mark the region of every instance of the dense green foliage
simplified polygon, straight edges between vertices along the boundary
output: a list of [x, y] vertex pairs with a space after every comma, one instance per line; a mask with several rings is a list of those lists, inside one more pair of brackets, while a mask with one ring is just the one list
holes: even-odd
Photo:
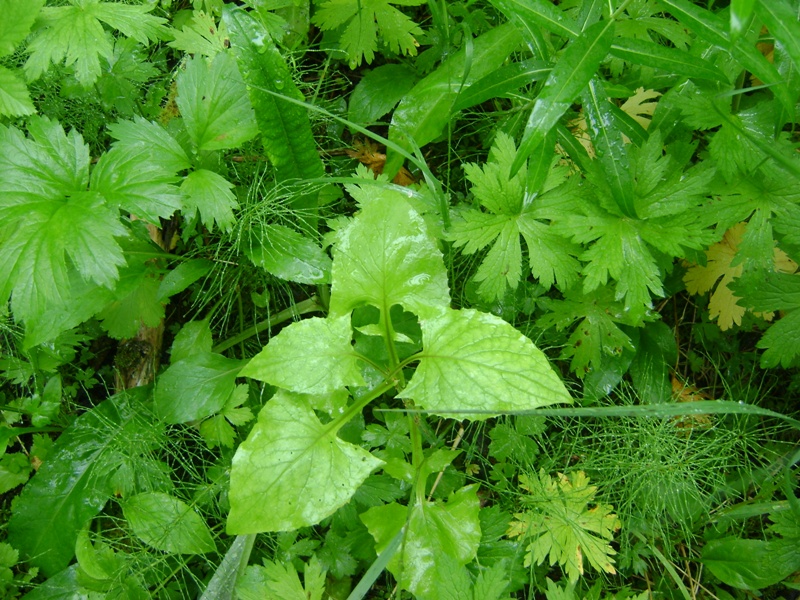
[[800, 234], [800, 2], [796, 0], [429, 0], [0, 0], [0, 596], [10, 598], [308, 599], [415, 598], [422, 600], [533, 598], [789, 598], [800, 586], [799, 423], [795, 399], [800, 390]]

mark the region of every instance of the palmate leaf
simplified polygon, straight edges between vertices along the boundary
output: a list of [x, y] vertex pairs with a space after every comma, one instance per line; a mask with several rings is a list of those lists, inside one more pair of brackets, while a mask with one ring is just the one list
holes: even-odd
[[586, 294], [582, 290], [574, 288], [565, 292], [563, 300], [546, 300], [542, 303], [546, 309], [544, 316], [538, 321], [538, 325], [544, 328], [554, 326], [560, 331], [578, 322], [561, 354], [562, 358], [571, 358], [571, 370], [582, 378], [590, 369], [599, 370], [603, 363], [604, 357], [620, 355], [624, 350], [634, 351], [635, 348], [630, 338], [619, 326], [630, 324], [629, 316], [620, 302], [614, 300], [613, 291], [603, 286], [594, 292]]
[[557, 479], [550, 478], [542, 469], [537, 477], [521, 474], [519, 478], [521, 487], [529, 492], [530, 496], [523, 496], [523, 502], [530, 505], [531, 509], [522, 513], [515, 514], [516, 520], [511, 523], [507, 535], [513, 537], [534, 538], [527, 548], [524, 565], [540, 564], [549, 559], [549, 565], [561, 564], [570, 581], [575, 582], [584, 572], [584, 558], [597, 570], [612, 574], [616, 573], [612, 556], [616, 553], [609, 543], [620, 526], [617, 516], [611, 513], [612, 507], [599, 504], [590, 509], [597, 491], [596, 486], [589, 486], [587, 476], [581, 471], [568, 475], [558, 474]]
[[333, 392], [345, 386], [365, 385], [358, 367], [357, 355], [351, 346], [352, 334], [349, 314], [338, 318], [330, 317], [326, 319], [314, 317], [294, 323], [284, 329], [257, 355], [242, 370], [241, 375], [267, 382], [299, 393], [322, 394]]
[[[516, 289], [522, 273], [522, 256], [520, 234], [526, 241], [531, 272], [548, 289], [557, 281], [561, 287], [566, 288], [576, 281], [580, 266], [575, 257], [579, 248], [553, 231], [545, 220], [539, 220], [538, 206], [542, 203], [552, 203], [556, 196], [565, 192], [568, 186], [553, 185], [532, 201], [526, 195], [527, 166], [523, 166], [514, 178], [509, 175], [511, 166], [516, 156], [516, 150], [512, 139], [504, 133], [498, 133], [487, 162], [483, 167], [472, 163], [465, 165], [466, 176], [473, 185], [472, 192], [489, 213], [474, 209], [461, 210], [448, 235], [456, 247], [464, 246], [462, 252], [469, 255], [492, 244], [474, 279], [480, 283], [478, 290], [481, 296], [491, 301], [502, 297], [508, 288]], [[550, 165], [549, 157], [544, 161]]]
[[337, 242], [333, 249], [332, 286], [330, 308], [330, 316], [342, 316], [363, 304], [371, 304], [387, 314], [395, 303], [422, 318], [432, 317], [443, 312], [449, 305], [450, 301], [446, 274], [441, 254], [422, 217], [411, 206], [401, 193], [387, 188], [351, 185], [346, 188], [362, 206], [360, 214], [337, 233]]
[[88, 181], [89, 151], [79, 134], [72, 132], [66, 136], [60, 125], [45, 119], [33, 118], [29, 126], [33, 139], [26, 139], [17, 129], [0, 127], [0, 142], [5, 149], [0, 157], [0, 263], [6, 266], [8, 276], [0, 285], [0, 296], [4, 303], [12, 293], [12, 307], [17, 320], [36, 321], [51, 307], [61, 305], [69, 295], [69, 268], [67, 257], [84, 278], [101, 285], [110, 286], [118, 277], [118, 269], [124, 262], [121, 249], [115, 238], [126, 233], [115, 212], [99, 194], [85, 191]]
[[[435, 413], [447, 415], [448, 411], [467, 411], [459, 418], [486, 419], [504, 411], [531, 409], [560, 402], [571, 403], [571, 397], [542, 352], [527, 338], [500, 318], [473, 310], [447, 310], [442, 316], [421, 320], [424, 350], [415, 357], [421, 361], [411, 380], [399, 397], [413, 399], [420, 406]], [[469, 415], [468, 410], [487, 411]]]
[[167, 169], [165, 164], [160, 163], [149, 147], [144, 144], [115, 146], [100, 158], [92, 173], [91, 182], [92, 190], [98, 192], [112, 205], [122, 209], [150, 223], [159, 224], [159, 218], [169, 218], [174, 212], [182, 207], [182, 199], [179, 190], [175, 184], [178, 180], [174, 172]]
[[233, 458], [230, 494], [231, 509], [227, 526], [228, 533], [237, 535], [270, 531], [287, 531], [315, 524], [330, 515], [347, 502], [371, 472], [384, 463], [361, 448], [338, 439], [334, 424], [322, 425], [304, 397], [279, 390], [261, 411], [256, 424]]
[[419, 26], [406, 15], [391, 5], [412, 6], [423, 4], [425, 0], [326, 0], [318, 9], [312, 21], [323, 30], [332, 30], [345, 26], [340, 41], [341, 47], [348, 54], [350, 67], [355, 69], [364, 59], [369, 65], [373, 60], [377, 51], [379, 37], [392, 53], [416, 56], [418, 44], [416, 40], [423, 33]]
[[26, 50], [30, 55], [24, 67], [29, 80], [38, 79], [50, 65], [65, 61], [66, 67], [74, 66], [77, 80], [86, 87], [92, 85], [101, 74], [100, 56], [110, 61], [113, 55], [113, 46], [111, 36], [103, 27], [104, 23], [143, 44], [168, 37], [164, 19], [147, 14], [155, 5], [136, 5], [88, 0], [70, 0], [68, 6], [42, 8], [38, 21], [39, 25]]

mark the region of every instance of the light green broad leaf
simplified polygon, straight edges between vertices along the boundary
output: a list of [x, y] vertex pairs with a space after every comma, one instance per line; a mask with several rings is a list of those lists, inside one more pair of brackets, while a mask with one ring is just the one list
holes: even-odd
[[228, 519], [227, 532], [236, 535], [269, 531], [287, 531], [315, 524], [333, 513], [347, 502], [370, 474], [383, 463], [365, 450], [338, 438], [333, 423], [323, 426], [303, 397], [280, 390], [260, 412], [258, 422], [233, 457], [230, 491], [231, 510]]
[[441, 316], [421, 321], [424, 350], [418, 356], [420, 363], [409, 384], [398, 397], [413, 399], [420, 407], [445, 415], [450, 411], [488, 411], [483, 413], [459, 415], [463, 418], [486, 419], [504, 411], [526, 410], [561, 402], [571, 403], [571, 398], [564, 385], [543, 354], [531, 341], [505, 321], [495, 316], [470, 309], [460, 310], [450, 309]]
[[257, 355], [247, 364], [240, 375], [250, 377], [299, 393], [316, 394], [326, 394], [346, 386], [365, 385], [360, 373], [357, 354], [351, 345], [352, 333], [349, 314], [338, 318], [330, 317], [326, 319], [315, 317], [294, 323], [284, 329]]
[[178, 92], [177, 103], [193, 145], [199, 150], [204, 151], [234, 148], [255, 137], [258, 133], [255, 115], [249, 101], [246, 87], [240, 75], [235, 59], [229, 53], [220, 53], [209, 63], [205, 58], [198, 56], [188, 62], [185, 70], [179, 74], [177, 80]]
[[255, 265], [282, 279], [307, 284], [317, 284], [330, 283], [331, 259], [317, 244], [307, 237], [285, 226], [276, 224], [268, 224], [261, 226], [255, 225], [251, 227], [248, 246], [243, 250]]
[[236, 379], [244, 362], [227, 358], [219, 354], [202, 352], [195, 354], [174, 363], [158, 378], [154, 396], [157, 415], [166, 423], [183, 423], [207, 417], [221, 410], [234, 391]]
[[423, 219], [399, 192], [370, 186], [363, 188], [354, 185], [347, 188], [362, 205], [362, 211], [344, 228], [338, 233], [338, 241], [334, 248], [333, 280], [330, 308], [331, 315], [344, 315], [362, 304], [370, 304], [387, 313], [392, 306], [397, 304], [423, 318], [429, 318], [443, 312], [450, 302], [446, 273], [441, 254]]
[[165, 165], [151, 147], [141, 144], [129, 145], [115, 144], [110, 151], [101, 156], [92, 172], [91, 181], [91, 189], [100, 194], [111, 204], [133, 214], [138, 218], [154, 224], [159, 223], [159, 218], [169, 218], [174, 212], [182, 208], [182, 197], [176, 184], [178, 180], [174, 172], [167, 169]]
[[428, 502], [414, 506], [409, 513], [408, 507], [393, 503], [373, 508], [362, 514], [361, 518], [376, 542], [376, 552], [381, 553], [403, 526], [407, 524], [404, 541], [399, 552], [389, 562], [388, 569], [397, 579], [402, 587], [427, 600], [437, 600], [445, 597], [440, 594], [439, 574], [448, 571], [448, 563], [454, 561], [463, 566], [475, 558], [481, 537], [481, 532], [479, 516], [480, 506], [476, 492], [477, 486], [469, 485], [452, 494], [446, 503]]
[[223, 231], [230, 231], [236, 220], [232, 210], [238, 208], [238, 203], [232, 191], [234, 185], [217, 173], [206, 169], [200, 169], [191, 173], [184, 179], [180, 189], [185, 194], [184, 207], [186, 216], [191, 217], [195, 211], [199, 211], [202, 222], [212, 232], [215, 221]]
[[24, 81], [13, 71], [0, 65], [0, 115], [7, 116], [22, 116], [35, 113], [35, 109]]
[[122, 504], [123, 513], [134, 534], [145, 543], [161, 551], [178, 554], [201, 554], [215, 550], [215, 545], [208, 527], [198, 514], [186, 503], [165, 493], [157, 492], [148, 492], [134, 495]]
[[0, 8], [4, 17], [0, 23], [0, 56], [5, 56], [11, 54], [17, 45], [27, 37], [40, 10], [44, 4], [46, 0], [0, 0]]
[[109, 126], [108, 130], [110, 135], [116, 140], [113, 147], [145, 147], [151, 158], [167, 171], [175, 173], [191, 167], [190, 159], [178, 141], [174, 138], [160, 125], [135, 115], [133, 121], [123, 120]]

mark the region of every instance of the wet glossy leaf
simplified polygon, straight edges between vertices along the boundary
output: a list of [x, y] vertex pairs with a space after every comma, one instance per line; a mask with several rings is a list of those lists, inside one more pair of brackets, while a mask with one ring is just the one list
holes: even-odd
[[199, 515], [186, 503], [165, 493], [157, 492], [149, 492], [135, 495], [127, 499], [122, 505], [123, 514], [135, 535], [148, 545], [164, 552], [182, 554], [200, 554], [212, 551], [216, 548], [210, 531]]
[[[509, 23], [491, 29], [473, 41], [470, 68], [466, 68], [466, 51], [462, 50], [447, 60], [432, 73], [420, 81], [402, 100], [393, 115], [389, 138], [407, 150], [412, 150], [415, 145], [420, 147], [432, 141], [441, 134], [450, 119], [451, 109], [461, 90], [473, 84], [499, 67], [522, 40], [516, 29]], [[402, 165], [402, 157], [389, 149], [384, 172], [392, 178]]]
[[[507, 410], [526, 410], [561, 402], [570, 403], [572, 398], [542, 352], [527, 338], [505, 321], [492, 315], [469, 309], [461, 310], [449, 310], [439, 317], [421, 320], [424, 350], [418, 355], [420, 363], [410, 382], [399, 397], [412, 399], [423, 408], [442, 414], [452, 411], [466, 411], [457, 418], [485, 419]], [[488, 411], [470, 414], [469, 410]]]
[[183, 423], [207, 417], [221, 410], [234, 391], [236, 379], [244, 363], [238, 360], [229, 359], [219, 354], [203, 352], [191, 355], [174, 363], [158, 378], [155, 393], [155, 405], [158, 416], [166, 423]]
[[98, 514], [112, 494], [110, 479], [123, 460], [122, 448], [135, 448], [144, 453], [152, 448], [152, 442], [159, 434], [151, 422], [146, 420], [147, 408], [145, 404], [149, 394], [148, 388], [137, 388], [105, 401], [80, 417], [58, 439], [46, 460], [16, 500], [8, 525], [9, 541], [31, 564], [40, 568], [45, 575], [52, 576], [64, 569], [73, 557], [78, 534], [94, 516]]
[[177, 78], [178, 92], [177, 103], [193, 144], [199, 150], [216, 150], [236, 147], [253, 138], [258, 132], [254, 112], [248, 100], [246, 89], [233, 57], [226, 53], [220, 53], [211, 61], [199, 55], [189, 60], [185, 69], [179, 73]]
[[540, 146], [549, 132], [567, 110], [572, 102], [595, 74], [600, 64], [610, 49], [614, 34], [613, 22], [603, 21], [591, 26], [569, 44], [546, 80], [542, 93], [538, 97], [528, 120], [516, 160], [512, 166], [511, 175], [516, 174], [533, 151]]
[[252, 359], [242, 371], [240, 375], [254, 378], [300, 393], [323, 394], [333, 392], [345, 386], [365, 385], [359, 370], [358, 357], [351, 344], [352, 334], [349, 315], [337, 318], [330, 317], [326, 319], [314, 317], [291, 324], [274, 337], [262, 351]]
[[330, 282], [331, 259], [322, 249], [310, 239], [296, 231], [282, 225], [274, 224], [267, 224], [260, 226], [254, 225], [250, 231], [249, 245], [244, 248], [245, 254], [257, 265], [274, 275], [286, 280], [309, 284], [321, 284]]
[[348, 189], [362, 205], [362, 211], [340, 232], [333, 253], [334, 258], [330, 310], [332, 316], [343, 315], [362, 304], [370, 304], [386, 312], [396, 303], [423, 318], [441, 313], [449, 304], [447, 278], [441, 254], [423, 219], [399, 192], [385, 188], [349, 186]]
[[[276, 171], [277, 180], [282, 181], [320, 177], [324, 171], [316, 146], [306, 110], [262, 91], [264, 89], [302, 101], [303, 96], [293, 83], [292, 75], [284, 59], [264, 27], [249, 14], [228, 4], [223, 11], [223, 22], [227, 27], [230, 35], [231, 47], [237, 59], [255, 115], [265, 152]], [[316, 206], [316, 194], [297, 196], [303, 206]]]
[[381, 461], [359, 447], [337, 438], [337, 429], [333, 424], [323, 425], [302, 396], [280, 390], [261, 410], [258, 421], [247, 438], [239, 447], [233, 459], [230, 496], [231, 508], [227, 528], [229, 534], [242, 534], [269, 531], [286, 531], [315, 524], [330, 515], [347, 502], [371, 472], [381, 465]]
[[447, 568], [445, 556], [463, 566], [475, 557], [481, 537], [479, 514], [480, 506], [476, 492], [478, 487], [470, 484], [451, 495], [445, 503], [427, 502], [415, 505], [412, 509], [393, 503], [373, 508], [360, 516], [376, 542], [376, 550], [380, 553], [407, 522], [405, 537], [400, 550], [389, 563], [388, 569], [398, 580], [402, 587], [411, 591], [418, 597], [434, 600], [439, 598], [438, 578]]

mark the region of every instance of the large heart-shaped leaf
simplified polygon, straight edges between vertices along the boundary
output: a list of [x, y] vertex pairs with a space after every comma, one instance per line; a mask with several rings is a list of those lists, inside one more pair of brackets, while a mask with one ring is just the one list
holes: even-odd
[[306, 398], [280, 390], [260, 412], [258, 422], [238, 449], [233, 459], [230, 490], [231, 509], [227, 526], [228, 533], [237, 535], [270, 531], [285, 531], [315, 524], [330, 515], [347, 502], [371, 472], [384, 463], [368, 452], [337, 437], [335, 424], [323, 425], [310, 407]]
[[357, 361], [358, 356], [351, 346], [352, 334], [349, 315], [337, 318], [311, 318], [292, 324], [283, 330], [242, 370], [241, 375], [250, 377], [300, 393], [317, 394], [326, 394], [347, 386], [365, 385]]
[[570, 395], [542, 352], [527, 338], [505, 321], [495, 316], [474, 310], [450, 310], [439, 317], [421, 321], [424, 351], [419, 354], [420, 363], [408, 386], [398, 397], [414, 399], [423, 408], [438, 412], [479, 410], [487, 412], [461, 415], [465, 418], [485, 419], [504, 411], [532, 409], [560, 402], [571, 403]]
[[338, 242], [334, 248], [333, 281], [330, 306], [330, 315], [344, 315], [362, 304], [370, 304], [386, 312], [396, 303], [421, 317], [431, 317], [441, 313], [450, 303], [446, 273], [441, 254], [421, 217], [398, 191], [371, 186], [367, 189], [348, 185], [349, 190], [363, 206], [361, 213], [338, 234]]

